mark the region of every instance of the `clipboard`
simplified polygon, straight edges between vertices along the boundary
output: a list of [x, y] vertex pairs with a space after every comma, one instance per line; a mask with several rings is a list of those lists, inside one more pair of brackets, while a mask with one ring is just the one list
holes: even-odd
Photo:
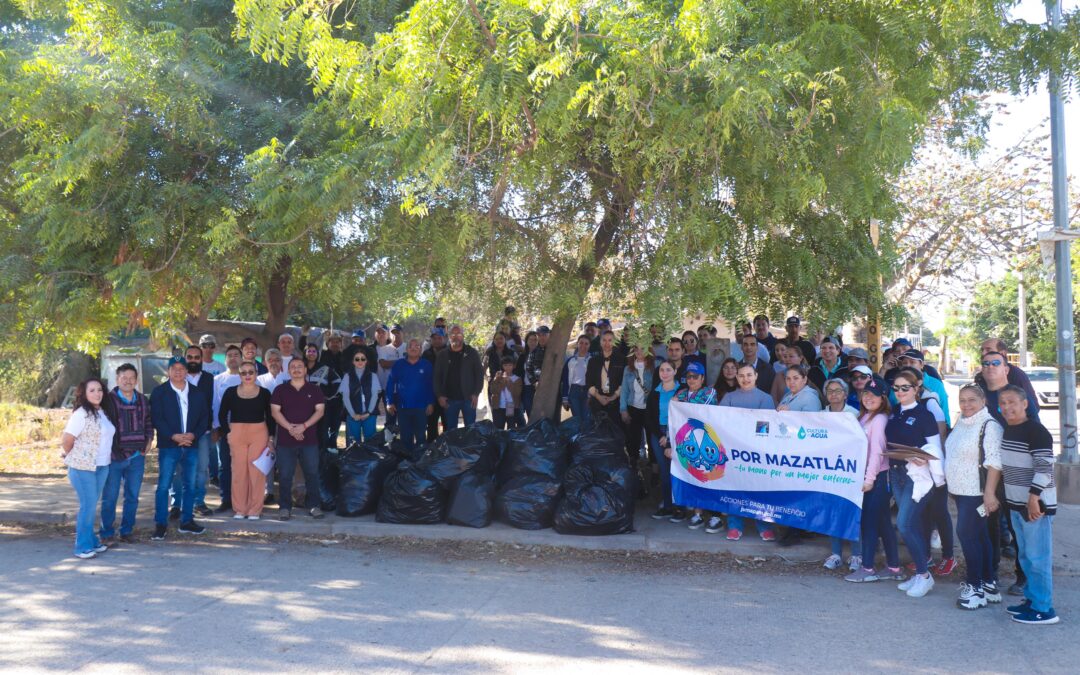
[[921, 459], [929, 461], [940, 459], [920, 448], [890, 442], [886, 444], [886, 449], [882, 454], [888, 458], [905, 460], [910, 459]]

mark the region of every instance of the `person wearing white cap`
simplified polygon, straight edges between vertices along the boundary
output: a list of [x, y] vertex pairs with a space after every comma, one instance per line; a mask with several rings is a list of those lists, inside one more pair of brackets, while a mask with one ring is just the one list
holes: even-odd
[[857, 409], [861, 401], [861, 394], [867, 383], [873, 379], [873, 373], [867, 365], [860, 364], [855, 366], [851, 369], [849, 385], [850, 385], [850, 391], [847, 402], [850, 406]]

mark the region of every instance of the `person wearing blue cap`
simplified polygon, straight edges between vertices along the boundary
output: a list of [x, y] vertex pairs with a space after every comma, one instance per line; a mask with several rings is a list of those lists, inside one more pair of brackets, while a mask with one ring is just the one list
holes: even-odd
[[168, 363], [168, 380], [154, 388], [151, 397], [151, 416], [158, 441], [159, 465], [159, 478], [155, 496], [155, 529], [152, 540], [165, 540], [167, 532], [169, 489], [178, 464], [181, 468], [182, 488], [180, 504], [181, 509], [179, 531], [188, 534], [202, 534], [206, 529], [193, 520], [194, 495], [198, 458], [197, 442], [209, 429], [209, 404], [200, 390], [188, 384], [188, 363], [182, 356], [173, 356]]
[[[712, 387], [705, 386], [705, 380], [706, 370], [704, 365], [697, 361], [688, 361], [686, 367], [686, 388], [680, 389], [675, 396], [675, 401], [707, 405], [718, 405], [719, 401], [715, 391]], [[700, 509], [695, 509], [688, 523], [689, 529], [697, 529], [705, 524], [704, 511]]]

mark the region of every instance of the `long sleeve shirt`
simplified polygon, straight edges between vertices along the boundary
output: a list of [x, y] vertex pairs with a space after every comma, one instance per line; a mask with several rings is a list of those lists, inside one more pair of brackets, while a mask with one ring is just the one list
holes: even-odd
[[1001, 459], [1007, 505], [1012, 511], [1026, 512], [1029, 495], [1037, 495], [1046, 504], [1046, 515], [1055, 515], [1057, 502], [1054, 475], [1054, 461], [1052, 436], [1040, 422], [1029, 419], [1020, 424], [1006, 426], [1001, 445]]
[[375, 412], [379, 395], [382, 391], [378, 377], [373, 373], [371, 380], [371, 390], [369, 398], [365, 403], [366, 410], [354, 410], [352, 402], [350, 398], [350, 376], [347, 374], [342, 377], [339, 392], [342, 397], [346, 411], [351, 416], [359, 414], [371, 414]]
[[882, 471], [888, 470], [889, 466], [888, 458], [883, 455], [887, 444], [885, 433], [888, 417], [883, 414], [876, 414], [871, 417], [863, 416], [860, 421], [868, 440], [868, 454], [864, 482], [873, 482]]
[[407, 358], [396, 361], [391, 370], [387, 385], [387, 399], [395, 406], [402, 409], [423, 409], [434, 403], [434, 364], [423, 358], [418, 359], [415, 364], [409, 362]]

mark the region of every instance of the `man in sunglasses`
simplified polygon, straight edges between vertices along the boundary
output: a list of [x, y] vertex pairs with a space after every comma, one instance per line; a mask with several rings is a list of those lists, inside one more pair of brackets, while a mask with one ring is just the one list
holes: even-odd
[[[1014, 370], [1020, 370], [1009, 364], [1004, 353], [997, 351], [985, 351], [981, 360], [981, 370], [976, 381], [985, 392], [987, 409], [994, 418], [1005, 427], [1006, 423], [999, 406], [999, 394], [1010, 384], [1009, 373]], [[1034, 392], [1025, 390], [1028, 403], [1026, 412], [1028, 419], [1038, 420], [1039, 406]]]
[[[1010, 364], [1006, 360], [1004, 364], [1007, 368], [1007, 383], [1020, 387], [1027, 393], [1029, 400], [1029, 414], [1031, 414], [1031, 408], [1030, 403], [1035, 402], [1035, 413], [1038, 414], [1037, 396], [1028, 376], [1020, 367]], [[980, 344], [980, 357], [984, 360], [992, 352], [1002, 355], [1008, 355], [1008, 347], [1004, 340], [997, 338], [988, 338]], [[988, 392], [984, 374], [980, 371], [975, 376], [974, 380], [983, 390]], [[988, 399], [988, 408], [994, 415], [998, 415], [996, 401], [995, 405], [991, 407]]]

